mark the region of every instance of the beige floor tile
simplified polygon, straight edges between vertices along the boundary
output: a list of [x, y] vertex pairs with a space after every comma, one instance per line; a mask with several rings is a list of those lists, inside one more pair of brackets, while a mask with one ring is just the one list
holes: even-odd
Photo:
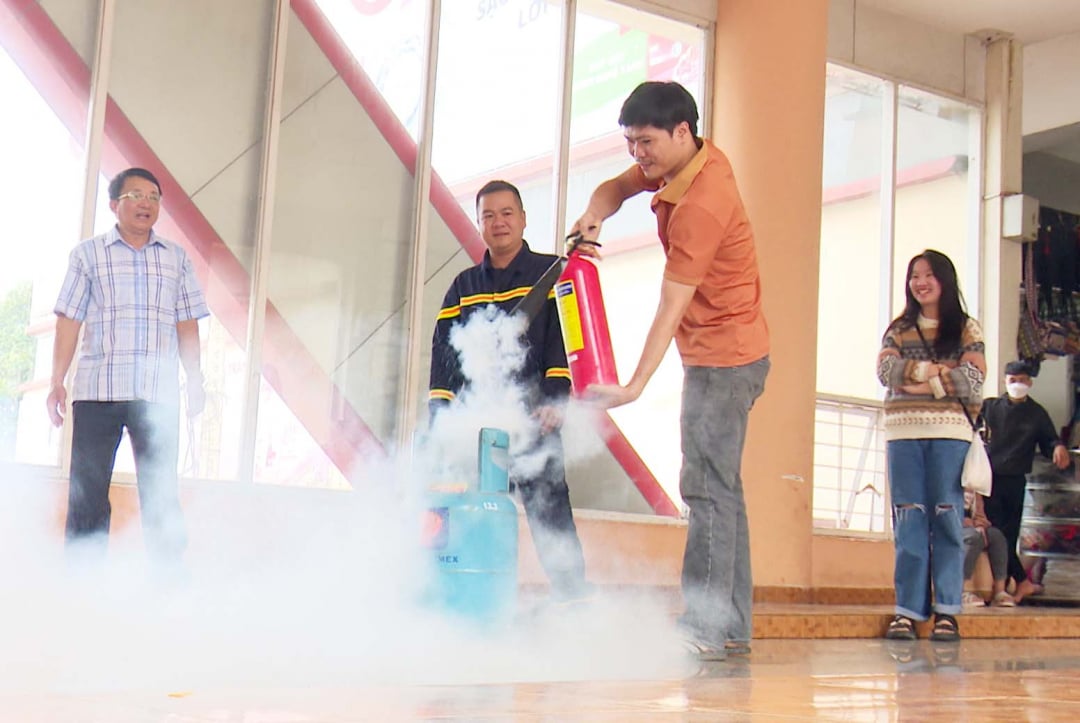
[[78, 721], [120, 723], [202, 723], [236, 721], [247, 723], [334, 723], [431, 719], [502, 720], [745, 720], [944, 721], [979, 720], [1073, 721], [1080, 702], [1080, 644], [1070, 640], [968, 640], [956, 645], [933, 645], [924, 640], [904, 647], [878, 640], [755, 640], [750, 659], [678, 668], [670, 678], [659, 680], [561, 680], [554, 669], [550, 681], [462, 685], [423, 685], [289, 686], [287, 678], [277, 685], [183, 691], [137, 690], [73, 694], [57, 691], [0, 693], [0, 720], [37, 723]]

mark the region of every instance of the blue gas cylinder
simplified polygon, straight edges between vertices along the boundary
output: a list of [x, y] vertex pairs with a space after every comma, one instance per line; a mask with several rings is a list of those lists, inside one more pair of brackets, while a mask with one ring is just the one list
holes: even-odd
[[440, 610], [485, 622], [504, 620], [514, 615], [517, 600], [518, 514], [516, 506], [509, 493], [509, 435], [503, 430], [484, 428], [479, 432], [477, 480], [473, 483], [432, 486], [427, 495], [423, 534], [424, 543], [432, 552], [435, 569], [427, 598]]

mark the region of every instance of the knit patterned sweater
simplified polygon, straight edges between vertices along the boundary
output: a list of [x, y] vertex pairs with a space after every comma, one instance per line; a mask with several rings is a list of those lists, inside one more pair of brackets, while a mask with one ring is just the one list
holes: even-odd
[[[892, 328], [884, 335], [882, 351], [892, 349], [899, 352], [899, 356], [889, 354], [879, 356], [878, 377], [887, 390], [884, 402], [886, 440], [939, 438], [971, 441], [972, 428], [961, 404], [965, 405], [974, 420], [980, 409], [984, 373], [968, 361], [959, 361], [965, 353], [984, 353], [985, 347], [981, 328], [977, 321], [969, 317], [961, 336], [961, 348], [951, 355], [941, 358], [933, 358], [932, 351], [937, 332], [938, 321], [919, 316], [918, 326], [926, 340], [925, 346], [915, 327], [902, 330]], [[958, 364], [942, 377], [936, 394], [908, 394], [900, 388], [925, 382], [927, 369], [931, 362]]]

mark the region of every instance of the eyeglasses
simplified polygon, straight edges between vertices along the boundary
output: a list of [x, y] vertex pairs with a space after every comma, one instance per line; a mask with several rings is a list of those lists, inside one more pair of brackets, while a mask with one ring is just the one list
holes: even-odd
[[121, 200], [127, 198], [137, 203], [142, 201], [145, 199], [151, 203], [156, 204], [160, 202], [161, 198], [160, 194], [156, 193], [152, 193], [145, 195], [139, 191], [132, 191], [118, 196], [117, 200]]

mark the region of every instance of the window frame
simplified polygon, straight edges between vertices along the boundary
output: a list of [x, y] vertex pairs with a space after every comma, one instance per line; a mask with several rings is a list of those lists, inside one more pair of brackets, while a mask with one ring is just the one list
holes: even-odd
[[[897, 286], [905, 283], [898, 279], [894, 261], [896, 242], [896, 181], [899, 113], [899, 97], [904, 87], [968, 107], [978, 120], [969, 127], [969, 158], [966, 201], [967, 227], [964, 268], [960, 270], [970, 282], [965, 286], [965, 298], [970, 315], [980, 319], [983, 281], [981, 270], [983, 222], [983, 171], [985, 152], [986, 103], [878, 72], [850, 63], [828, 59], [825, 72], [834, 67], [872, 77], [883, 83], [883, 107], [879, 150], [881, 154], [879, 219], [880, 236], [879, 249], [881, 262], [879, 267], [878, 308], [879, 329], [884, 329], [899, 311], [892, 306]], [[854, 529], [840, 529], [812, 526], [812, 534], [870, 539], [892, 539], [892, 522], [889, 513], [889, 496], [885, 489], [884, 532]], [[880, 406], [881, 398], [847, 397], [815, 390], [815, 409], [822, 403], [846, 402], [866, 406]], [[819, 488], [815, 474], [812, 489], [812, 495], [836, 492], [832, 487]], [[815, 469], [817, 465], [817, 435], [815, 430]]]

